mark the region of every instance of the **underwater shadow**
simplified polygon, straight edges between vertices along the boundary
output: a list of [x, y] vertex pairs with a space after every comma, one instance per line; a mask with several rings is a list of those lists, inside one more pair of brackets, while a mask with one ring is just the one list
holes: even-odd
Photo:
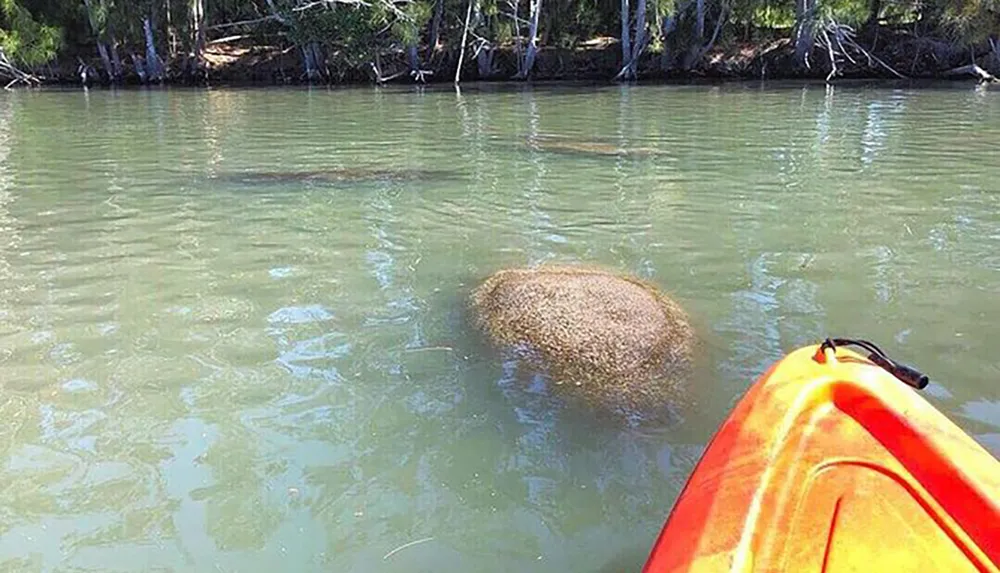
[[355, 166], [341, 168], [310, 170], [255, 170], [222, 172], [207, 176], [208, 181], [252, 187], [256, 186], [297, 185], [305, 184], [314, 186], [333, 185], [345, 185], [386, 182], [410, 182], [455, 180], [459, 178], [459, 173], [455, 170]]

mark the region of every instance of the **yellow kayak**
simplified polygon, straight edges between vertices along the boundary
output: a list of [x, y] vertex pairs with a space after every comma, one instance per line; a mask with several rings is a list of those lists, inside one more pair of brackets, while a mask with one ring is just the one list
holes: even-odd
[[[893, 361], [867, 341], [829, 339], [822, 344], [796, 350], [775, 364], [750, 388], [714, 436], [669, 515], [644, 568], [645, 573], [691, 572], [838, 572], [845, 571], [896, 572], [1000, 571], [1000, 463], [917, 392], [928, 383], [925, 376]], [[861, 354], [845, 347], [859, 346]]]

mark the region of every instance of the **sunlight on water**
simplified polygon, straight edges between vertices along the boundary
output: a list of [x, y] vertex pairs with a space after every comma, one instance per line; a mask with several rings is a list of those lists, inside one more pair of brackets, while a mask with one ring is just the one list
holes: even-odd
[[[0, 569], [14, 571], [618, 571], [638, 568], [711, 433], [750, 382], [783, 353], [831, 334], [866, 337], [932, 375], [927, 397], [992, 451], [1000, 453], [996, 301], [1000, 288], [1000, 166], [995, 162], [999, 92], [960, 85], [921, 89], [736, 84], [724, 87], [571, 87], [427, 89], [11, 92], [0, 98], [0, 374], [2, 382]], [[598, 263], [652, 280], [677, 297], [693, 315], [707, 359], [693, 382], [702, 386], [700, 407], [673, 427], [630, 427], [600, 422], [550, 396], [543, 384], [520, 384], [468, 327], [464, 300], [475, 283], [500, 267], [548, 262]]]

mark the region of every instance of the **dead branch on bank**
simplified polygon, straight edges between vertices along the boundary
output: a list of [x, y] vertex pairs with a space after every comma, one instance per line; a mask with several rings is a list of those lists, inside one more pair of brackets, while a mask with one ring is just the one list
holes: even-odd
[[21, 70], [11, 63], [4, 51], [0, 48], [0, 77], [8, 78], [11, 80], [5, 85], [5, 89], [9, 89], [16, 84], [21, 83], [28, 85], [41, 85], [41, 80], [37, 77]]
[[825, 48], [831, 69], [825, 81], [829, 81], [840, 74], [845, 60], [854, 65], [858, 65], [858, 60], [864, 58], [867, 62], [867, 67], [874, 68], [876, 64], [902, 80], [907, 77], [897, 71], [855, 41], [855, 30], [849, 26], [840, 24], [831, 18], [826, 20], [819, 28], [816, 40], [819, 46]]
[[945, 75], [950, 77], [959, 76], [972, 76], [978, 79], [980, 83], [989, 83], [998, 82], [997, 78], [976, 64], [971, 64], [969, 65], [962, 66], [946, 71]]

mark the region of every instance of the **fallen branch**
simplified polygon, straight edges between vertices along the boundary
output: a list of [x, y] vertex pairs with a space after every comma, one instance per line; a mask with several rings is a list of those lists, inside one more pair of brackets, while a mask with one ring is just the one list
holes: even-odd
[[378, 67], [373, 62], [369, 62], [369, 64], [376, 76], [376, 83], [383, 84], [407, 75], [415, 81], [415, 82], [426, 83], [426, 76], [432, 76], [434, 71], [421, 69], [413, 70], [405, 70], [383, 77]]
[[838, 70], [836, 63], [836, 57], [833, 49], [833, 45], [825, 28], [821, 30], [828, 51], [828, 55], [830, 62], [831, 70], [826, 79], [827, 83], [838, 74]]
[[483, 50], [493, 48], [490, 42], [480, 37], [473, 33], [474, 39], [473, 37], [475, 48], [472, 55], [472, 59], [477, 59]]
[[0, 76], [11, 78], [9, 82], [5, 85], [5, 89], [9, 89], [13, 86], [19, 83], [23, 83], [26, 85], [41, 85], [41, 80], [35, 76], [19, 69], [10, 62], [5, 52], [0, 48]]
[[[376, 79], [378, 83], [386, 83], [391, 81], [408, 73], [409, 72], [405, 70], [393, 74], [389, 76], [383, 77], [380, 74]], [[376, 73], [379, 74], [379, 73], [376, 69]]]
[[883, 67], [890, 72], [896, 76], [901, 79], [907, 79], [906, 76], [902, 74], [895, 70], [883, 61], [874, 55], [870, 54], [866, 51], [865, 53], [871, 58], [873, 59]]
[[242, 35], [235, 35], [227, 36], [206, 42], [206, 45], [210, 45], [221, 44], [240, 40], [245, 39], [250, 37], [250, 35], [240, 34]]
[[970, 75], [977, 78], [982, 83], [987, 83], [998, 82], [997, 78], [982, 68], [975, 64], [971, 64], [951, 69], [944, 73], [947, 76], [965, 76]]
[[817, 42], [826, 49], [830, 63], [831, 70], [825, 81], [829, 81], [841, 73], [841, 69], [838, 65], [838, 59], [843, 58], [855, 65], [859, 64], [850, 52], [852, 52], [865, 58], [870, 68], [877, 64], [899, 78], [905, 79], [907, 77], [894, 69], [855, 41], [853, 27], [839, 24], [834, 20], [830, 19], [820, 27], [816, 37]]
[[[857, 61], [851, 56], [848, 50], [844, 47], [842, 29], [838, 27], [835, 29], [834, 36], [840, 48], [841, 52], [852, 64], [857, 65]], [[869, 67], [871, 64], [871, 60], [869, 57]]]

